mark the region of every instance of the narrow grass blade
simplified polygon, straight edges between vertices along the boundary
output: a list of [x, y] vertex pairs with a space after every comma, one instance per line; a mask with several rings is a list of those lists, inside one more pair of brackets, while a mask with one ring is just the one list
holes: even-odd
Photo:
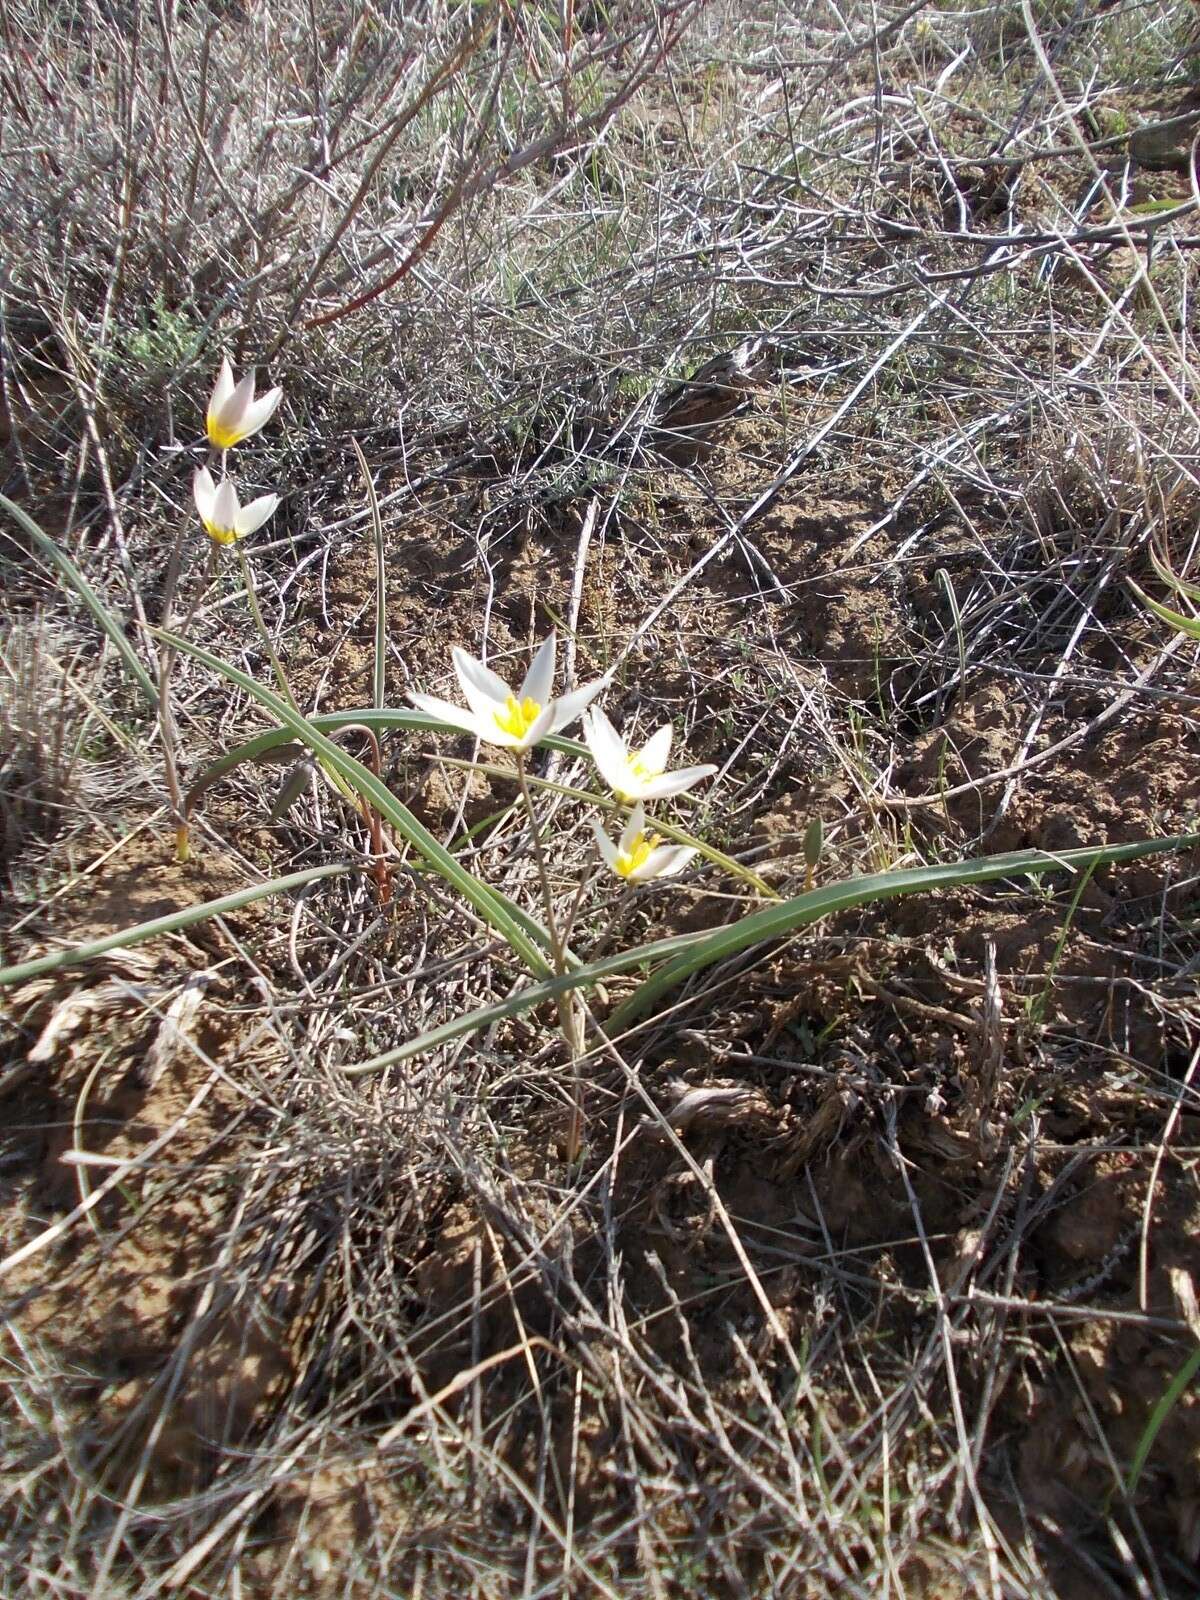
[[1200, 843], [1200, 833], [1118, 846], [1075, 850], [1053, 855], [1038, 851], [1015, 852], [962, 863], [851, 878], [758, 911], [716, 934], [696, 933], [666, 938], [619, 952], [564, 976], [537, 983], [502, 1001], [456, 1017], [384, 1054], [342, 1070], [352, 1077], [374, 1072], [550, 1001], [571, 989], [592, 987], [610, 977], [661, 961], [663, 965], [607, 1020], [606, 1031], [614, 1036], [641, 1015], [662, 994], [695, 971], [753, 945], [773, 941], [837, 911], [874, 901], [969, 883], [981, 883], [1060, 870], [1080, 871]]
[[355, 437], [350, 437], [364, 480], [371, 520], [371, 526], [376, 565], [374, 665], [373, 678], [374, 708], [381, 710], [385, 707], [386, 689], [386, 571], [382, 522], [373, 479], [364, 453]]
[[[249, 694], [371, 804], [449, 885], [458, 891], [505, 940], [536, 976], [547, 976], [552, 968], [538, 945], [547, 937], [539, 927], [536, 944], [526, 929], [536, 924], [515, 909], [505, 898], [473, 875], [446, 849], [365, 765], [349, 755], [316, 725], [248, 675], [200, 647], [175, 635], [159, 634], [175, 649], [196, 659]], [[370, 716], [355, 719], [370, 723]]]
[[1126, 1481], [1126, 1493], [1132, 1497], [1155, 1441], [1165, 1421], [1188, 1387], [1200, 1372], [1200, 1346], [1191, 1355], [1169, 1385], [1153, 1409], [1137, 1446]]
[[1130, 580], [1126, 579], [1129, 587], [1141, 603], [1153, 613], [1174, 628], [1196, 639], [1200, 639], [1200, 617], [1187, 617], [1168, 608], [1149, 596]]
[[66, 580], [79, 596], [116, 649], [124, 664], [156, 715], [159, 707], [158, 693], [152, 679], [138, 657], [120, 625], [69, 555], [39, 527], [27, 513], [4, 495], [0, 493], [0, 508], [8, 512], [37, 547]]
[[965, 638], [960, 609], [949, 572], [944, 568], [938, 568], [935, 577], [947, 600], [951, 615], [956, 640], [959, 662], [960, 683], [965, 685], [967, 673]]
[[1169, 565], [1164, 562], [1152, 548], [1149, 556], [1156, 572], [1165, 584], [1176, 592], [1195, 602], [1200, 603], [1200, 585], [1190, 583], [1178, 576]]
[[318, 881], [358, 870], [350, 865], [330, 864], [295, 873], [210, 901], [162, 916], [89, 942], [0, 969], [0, 988], [21, 982], [30, 978], [82, 963], [109, 951], [129, 948], [159, 936], [175, 932], [201, 921], [235, 911], [250, 903]]

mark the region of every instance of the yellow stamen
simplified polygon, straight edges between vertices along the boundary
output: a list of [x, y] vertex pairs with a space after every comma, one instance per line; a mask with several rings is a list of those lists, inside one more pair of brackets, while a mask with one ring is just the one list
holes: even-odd
[[494, 711], [494, 720], [499, 729], [512, 737], [523, 739], [542, 712], [543, 708], [539, 703], [528, 697], [519, 702], [513, 694], [509, 692], [503, 708]]
[[619, 876], [628, 879], [643, 865], [659, 842], [658, 836], [643, 832], [638, 834], [627, 848], [619, 851], [615, 863], [615, 871]]
[[202, 519], [206, 531], [214, 541], [221, 545], [226, 546], [234, 544], [238, 537], [235, 529], [223, 528], [206, 519]]
[[651, 765], [646, 762], [639, 751], [625, 756], [624, 781], [621, 787], [614, 787], [614, 792], [618, 798], [630, 804], [637, 798], [644, 785], [659, 777], [663, 769], [660, 764]]
[[243, 431], [233, 428], [224, 427], [212, 419], [207, 419], [207, 432], [210, 443], [217, 449], [226, 450], [233, 448], [246, 436]]

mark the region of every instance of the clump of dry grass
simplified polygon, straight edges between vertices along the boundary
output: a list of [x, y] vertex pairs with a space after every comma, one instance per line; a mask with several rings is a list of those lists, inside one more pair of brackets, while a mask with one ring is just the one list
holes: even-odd
[[0, 651], [0, 871], [6, 878], [36, 840], [41, 846], [52, 842], [78, 808], [86, 805], [87, 764], [80, 761], [79, 747], [86, 723], [72, 685], [72, 662], [61, 633], [41, 622], [8, 625]]

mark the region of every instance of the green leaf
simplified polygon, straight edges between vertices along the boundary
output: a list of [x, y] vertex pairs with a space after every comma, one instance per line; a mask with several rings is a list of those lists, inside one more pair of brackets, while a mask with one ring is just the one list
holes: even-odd
[[806, 866], [810, 873], [814, 873], [820, 862], [824, 840], [822, 818], [818, 815], [811, 820], [806, 828], [803, 840], [803, 850]]
[[1200, 639], [1200, 618], [1184, 616], [1167, 608], [1147, 595], [1131, 580], [1126, 579], [1129, 586], [1141, 603], [1162, 620], [1178, 630], [1194, 638]]
[[1129, 206], [1127, 209], [1130, 215], [1137, 217], [1142, 216], [1150, 216], [1173, 211], [1178, 209], [1179, 203], [1177, 199], [1171, 198], [1145, 200]]
[[762, 909], [715, 933], [694, 933], [657, 940], [584, 965], [575, 972], [535, 984], [496, 1004], [463, 1014], [383, 1054], [344, 1070], [351, 1077], [379, 1070], [558, 998], [568, 990], [591, 987], [620, 973], [662, 962], [657, 971], [607, 1020], [605, 1031], [613, 1037], [639, 1018], [657, 998], [695, 972], [757, 944], [770, 943], [841, 909], [941, 888], [1058, 871], [1084, 871], [1200, 843], [1200, 833], [1116, 846], [1083, 848], [1054, 854], [1033, 850], [980, 858], [973, 861], [853, 877]]
[[161, 935], [169, 934], [209, 918], [237, 910], [252, 902], [324, 879], [360, 870], [344, 864], [330, 864], [288, 875], [223, 897], [162, 916], [89, 942], [0, 969], [0, 987], [22, 982], [29, 978], [79, 964], [112, 950], [129, 948]]
[[1132, 1497], [1158, 1434], [1171, 1411], [1200, 1371], [1200, 1346], [1189, 1357], [1162, 1395], [1153, 1410], [1136, 1448], [1126, 1482], [1126, 1493]]
[[[537, 976], [549, 975], [551, 967], [538, 944], [550, 947], [545, 931], [498, 893], [466, 870], [369, 769], [326, 736], [315, 720], [310, 720], [245, 673], [207, 651], [179, 637], [153, 630], [174, 648], [198, 660], [248, 693], [376, 809], [446, 882], [459, 892], [502, 937]], [[370, 713], [354, 719], [370, 724]], [[537, 929], [531, 939], [528, 929]]]
[[1200, 835], [1192, 834], [1124, 845], [1075, 849], [1054, 854], [1034, 850], [983, 857], [963, 862], [913, 868], [846, 879], [765, 908], [707, 936], [656, 971], [612, 1016], [610, 1025], [620, 1030], [644, 1014], [661, 996], [694, 973], [758, 944], [790, 936], [794, 931], [839, 911], [901, 896], [1025, 875], [1038, 875], [1057, 870], [1086, 870], [1200, 842]]
[[1200, 586], [1188, 582], [1178, 576], [1158, 555], [1151, 547], [1150, 555], [1153, 567], [1164, 583], [1175, 591], [1200, 604]]

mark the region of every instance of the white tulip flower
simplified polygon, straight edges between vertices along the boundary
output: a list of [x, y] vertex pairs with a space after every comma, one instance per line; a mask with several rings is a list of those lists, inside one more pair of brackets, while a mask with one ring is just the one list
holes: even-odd
[[275, 511], [281, 498], [274, 494], [264, 495], [241, 508], [234, 483], [226, 477], [217, 488], [207, 467], [202, 467], [194, 474], [193, 489], [195, 505], [205, 529], [214, 541], [222, 545], [230, 545], [261, 527]]
[[519, 692], [515, 694], [495, 672], [457, 646], [452, 649], [452, 657], [467, 709], [437, 697], [411, 692], [407, 696], [419, 709], [492, 744], [524, 753], [548, 734], [556, 732], [574, 721], [609, 681], [605, 677], [556, 699], [553, 695], [557, 639], [553, 630], [536, 652]]
[[258, 399], [254, 399], [255, 379], [252, 371], [235, 384], [231, 367], [227, 357], [223, 357], [221, 367], [209, 404], [206, 417], [207, 436], [212, 446], [223, 451], [232, 448], [261, 429], [274, 413], [281, 399], [282, 391], [280, 387], [273, 388]]
[[592, 826], [602, 858], [616, 875], [632, 883], [640, 883], [678, 873], [697, 852], [693, 847], [663, 845], [658, 835], [646, 833], [646, 820], [643, 807], [639, 804], [632, 811], [618, 841], [613, 842], [598, 821], [592, 819]]
[[694, 766], [667, 773], [665, 769], [671, 746], [672, 730], [669, 724], [659, 728], [641, 748], [632, 752], [605, 713], [594, 707], [585, 716], [584, 729], [587, 745], [598, 770], [615, 796], [626, 803], [665, 798], [683, 793], [718, 769], [712, 764]]

